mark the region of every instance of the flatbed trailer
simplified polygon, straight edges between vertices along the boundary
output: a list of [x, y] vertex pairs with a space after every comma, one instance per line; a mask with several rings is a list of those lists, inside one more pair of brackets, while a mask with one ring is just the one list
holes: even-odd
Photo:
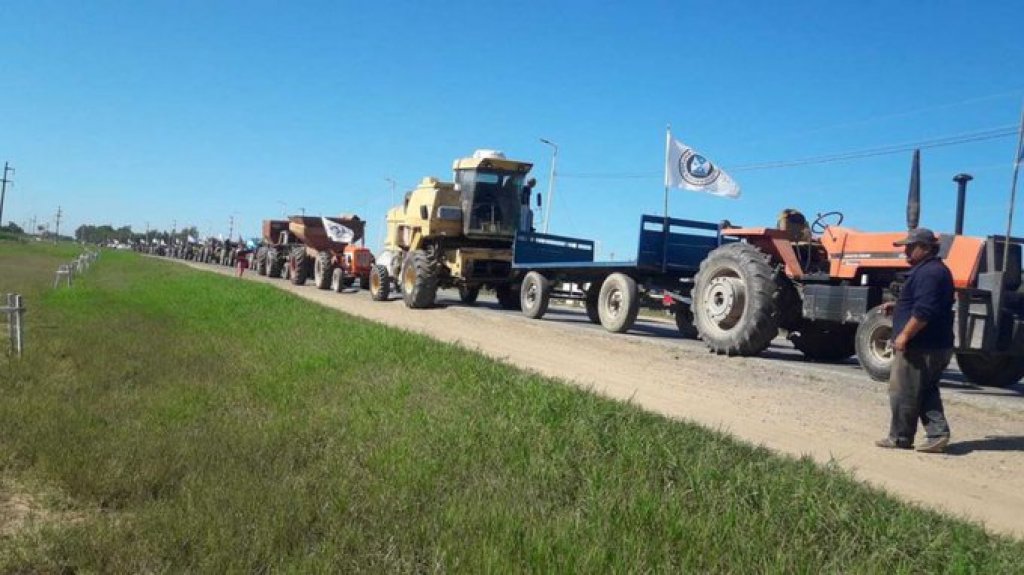
[[[724, 243], [735, 241], [723, 237], [719, 223], [644, 215], [641, 219], [636, 259], [632, 261], [594, 261], [594, 240], [531, 232], [519, 232], [514, 243], [512, 273], [518, 284], [523, 314], [536, 320], [544, 316], [552, 299], [583, 301], [589, 320], [616, 334], [627, 331], [634, 325], [640, 306], [667, 308], [673, 312], [680, 334], [695, 338], [690, 307], [693, 278], [707, 254]], [[563, 289], [562, 284], [576, 284], [582, 289]]]

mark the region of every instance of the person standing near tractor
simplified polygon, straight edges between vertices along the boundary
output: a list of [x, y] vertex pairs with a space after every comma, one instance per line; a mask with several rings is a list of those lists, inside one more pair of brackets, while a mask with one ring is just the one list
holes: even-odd
[[878, 447], [909, 449], [913, 446], [919, 418], [925, 430], [926, 442], [916, 447], [919, 452], [942, 453], [949, 443], [950, 429], [945, 416], [939, 388], [941, 376], [951, 357], [954, 342], [953, 329], [954, 287], [951, 272], [938, 256], [938, 239], [928, 228], [917, 228], [909, 231], [906, 237], [896, 242], [893, 246], [904, 246], [907, 260], [912, 267], [896, 301], [884, 304], [882, 311], [893, 314], [893, 362], [889, 384], [889, 392], [892, 415], [888, 437], [876, 442]]

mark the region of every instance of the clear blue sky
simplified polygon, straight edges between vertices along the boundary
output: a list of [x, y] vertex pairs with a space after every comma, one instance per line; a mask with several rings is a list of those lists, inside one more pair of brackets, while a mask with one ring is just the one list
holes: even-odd
[[[852, 227], [868, 230], [902, 229], [911, 153], [774, 170], [730, 170], [767, 161], [796, 159], [1017, 125], [1024, 95], [1024, 3], [1015, 1], [701, 2], [428, 2], [5, 1], [0, 10], [0, 157], [17, 167], [3, 218], [22, 224], [34, 215], [43, 222], [62, 206], [68, 232], [82, 223], [161, 227], [197, 225], [203, 233], [226, 233], [232, 213], [245, 236], [257, 235], [260, 219], [305, 208], [306, 213], [356, 212], [371, 222], [370, 245], [376, 250], [393, 177], [399, 184], [398, 197], [427, 174], [448, 178], [452, 160], [477, 148], [494, 148], [535, 164], [538, 189], [547, 192], [551, 149], [537, 140], [546, 137], [561, 146], [550, 231], [599, 239], [603, 257], [632, 258], [640, 214], [662, 212], [665, 127], [723, 167], [744, 187], [741, 200], [729, 200], [672, 190], [671, 216], [768, 225], [785, 206], [812, 213], [841, 209]], [[967, 213], [969, 234], [1004, 231], [1015, 137], [923, 151], [923, 225], [951, 231], [955, 196], [951, 177], [960, 171], [974, 174]]]

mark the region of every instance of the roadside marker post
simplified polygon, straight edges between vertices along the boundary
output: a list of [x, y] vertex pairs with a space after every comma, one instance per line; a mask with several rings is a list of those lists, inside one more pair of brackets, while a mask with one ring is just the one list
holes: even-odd
[[7, 305], [4, 307], [0, 307], [0, 311], [7, 315], [8, 330], [10, 342], [10, 350], [9, 354], [18, 357], [22, 355], [24, 343], [24, 316], [25, 308], [20, 294], [6, 294], [6, 299]]

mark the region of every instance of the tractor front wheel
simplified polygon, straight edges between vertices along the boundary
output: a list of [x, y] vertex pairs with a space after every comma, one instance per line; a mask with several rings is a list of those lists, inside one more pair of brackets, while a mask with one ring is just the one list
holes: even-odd
[[888, 381], [890, 376], [893, 358], [893, 352], [891, 344], [893, 329], [892, 317], [885, 314], [880, 305], [868, 311], [864, 319], [857, 328], [855, 336], [855, 349], [858, 361], [867, 374], [875, 381]]
[[369, 277], [369, 289], [372, 301], [386, 301], [390, 294], [390, 280], [387, 268], [382, 265], [377, 264], [372, 267]]
[[337, 293], [342, 293], [345, 287], [345, 281], [346, 277], [344, 271], [341, 267], [334, 267], [331, 276], [330, 289]]

